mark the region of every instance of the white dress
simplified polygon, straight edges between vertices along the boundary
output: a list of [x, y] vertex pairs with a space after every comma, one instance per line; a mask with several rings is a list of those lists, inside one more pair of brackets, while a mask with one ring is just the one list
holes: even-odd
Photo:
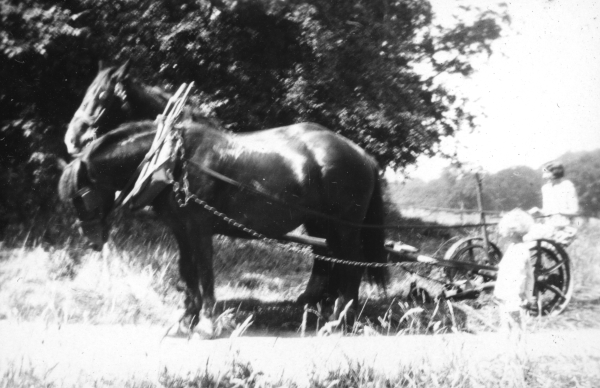
[[537, 224], [533, 227], [525, 238], [526, 240], [543, 239], [549, 239], [554, 240], [567, 247], [573, 240], [577, 232], [577, 228], [571, 223], [571, 218], [565, 215], [576, 215], [579, 210], [579, 206], [576, 191], [572, 182], [568, 180], [562, 180], [553, 184], [552, 182], [547, 183], [542, 187], [543, 205], [542, 212], [547, 216], [544, 220], [542, 224]]
[[533, 268], [530, 261], [530, 253], [528, 245], [524, 243], [519, 243], [510, 245], [499, 264], [497, 278], [494, 290], [494, 295], [500, 302], [505, 311], [509, 312], [513, 311], [517, 311], [527, 302], [533, 300], [533, 288], [534, 284], [533, 273]]
[[578, 214], [579, 208], [578, 200], [575, 188], [572, 182], [568, 180], [563, 180], [554, 184], [551, 182], [547, 183], [542, 187], [543, 213], [550, 216], [545, 222], [557, 227], [570, 226], [570, 219], [562, 214], [573, 215]]

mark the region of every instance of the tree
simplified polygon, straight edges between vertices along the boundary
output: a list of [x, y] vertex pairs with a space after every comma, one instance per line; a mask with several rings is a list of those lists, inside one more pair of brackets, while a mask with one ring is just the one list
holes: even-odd
[[[131, 58], [138, 77], [144, 82], [173, 88], [184, 82], [195, 81], [197, 88], [195, 98], [221, 119], [229, 130], [241, 132], [305, 121], [317, 122], [352, 139], [376, 157], [383, 166], [402, 167], [414, 162], [418, 155], [435, 153], [441, 137], [453, 135], [460, 127], [472, 127], [472, 117], [460, 98], [437, 82], [436, 74], [469, 75], [474, 71], [470, 63], [474, 56], [491, 54], [491, 43], [500, 36], [501, 27], [508, 19], [503, 9], [497, 12], [465, 9], [465, 16], [450, 28], [434, 25], [432, 7], [427, 0], [374, 1], [268, 0], [23, 0], [2, 0], [0, 11], [0, 76], [4, 87], [0, 91], [0, 129], [4, 148], [14, 150], [10, 157], [0, 160], [3, 171], [8, 171], [14, 190], [35, 185], [35, 176], [43, 177], [39, 187], [54, 187], [46, 181], [54, 179], [50, 167], [59, 156], [66, 156], [61, 142], [65, 127], [96, 70], [95, 64], [100, 59], [111, 59], [116, 64]], [[2, 197], [6, 210], [19, 202]], [[431, 75], [422, 75], [414, 68], [428, 68]], [[24, 165], [30, 170], [26, 175], [19, 173]]]
[[65, 120], [76, 107], [77, 93], [73, 92], [81, 85], [83, 78], [78, 78], [79, 70], [86, 62], [80, 58], [85, 39], [84, 31], [68, 26], [70, 11], [56, 7], [42, 7], [40, 3], [29, 1], [1, 1], [0, 6], [0, 113], [0, 179], [2, 186], [0, 193], [0, 235], [7, 223], [32, 219], [39, 213], [54, 209], [55, 201], [54, 189], [59, 172], [57, 158], [61, 154]]
[[[486, 173], [481, 173], [482, 183], [482, 200], [484, 210], [503, 211], [508, 211], [516, 208], [529, 209], [535, 206], [541, 206], [541, 178], [540, 173], [526, 166], [516, 166], [498, 172], [494, 174]], [[471, 174], [461, 174], [458, 170], [451, 168], [446, 168], [438, 179], [426, 183], [419, 181], [406, 185], [401, 196], [394, 198], [402, 204], [417, 206], [427, 206], [460, 209], [478, 209], [476, 178]]]
[[568, 153], [559, 158], [565, 164], [565, 176], [572, 181], [576, 188], [578, 196], [581, 214], [590, 217], [600, 217], [600, 150], [595, 150], [586, 152]]
[[[411, 180], [406, 183], [391, 197], [401, 205], [406, 206], [417, 206], [462, 209], [478, 209], [476, 182], [474, 176], [469, 174], [462, 174], [456, 169], [452, 167], [448, 167], [443, 170], [440, 177], [434, 180], [427, 182], [419, 180]], [[484, 205], [488, 202], [484, 200]]]
[[495, 174], [490, 175], [484, 181], [484, 185], [483, 189], [490, 209], [495, 210], [508, 211], [517, 208], [528, 210], [535, 206], [541, 207], [541, 176], [539, 172], [527, 166], [517, 166], [502, 170]]

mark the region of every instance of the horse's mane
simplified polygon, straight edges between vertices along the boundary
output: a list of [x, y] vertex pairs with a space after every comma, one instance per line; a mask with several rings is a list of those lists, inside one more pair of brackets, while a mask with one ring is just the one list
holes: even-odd
[[[135, 139], [136, 135], [144, 135], [151, 134], [153, 137], [156, 130], [156, 124], [152, 121], [135, 122], [127, 123], [108, 133], [100, 137], [88, 145], [81, 154], [80, 154], [64, 168], [58, 184], [58, 191], [59, 197], [62, 201], [66, 202], [72, 199], [79, 189], [80, 184], [79, 180], [82, 178], [81, 171], [86, 168], [86, 163], [92, 155], [97, 155], [105, 152], [109, 153], [117, 149], [116, 144], [130, 139]], [[87, 179], [90, 179], [88, 175]]]
[[[148, 104], [153, 104], [156, 106], [164, 107], [172, 96], [172, 94], [157, 86], [150, 86], [136, 80], [132, 80], [134, 81], [129, 83], [132, 88], [137, 89], [138, 96], [146, 100]], [[222, 126], [221, 122], [216, 118], [207, 116], [202, 110], [197, 107], [187, 104], [184, 108], [184, 117], [198, 123], [211, 126], [217, 128], [221, 128]]]
[[[145, 121], [129, 122], [122, 125], [98, 138], [88, 146], [81, 156], [83, 160], [86, 160], [93, 156], [95, 158], [101, 154], [112, 154], [126, 143], [133, 142], [140, 136], [155, 135], [157, 127], [156, 123], [153, 121], [147, 120]], [[118, 143], [120, 147], [115, 147]]]
[[[121, 157], [120, 155], [123, 148], [129, 145], [136, 147], [136, 139], [150, 135], [152, 140], [155, 135], [157, 125], [154, 121], [146, 120], [126, 123], [111, 131], [101, 136], [90, 144], [69, 164], [64, 169], [59, 181], [58, 189], [60, 199], [64, 201], [69, 201], [76, 193], [79, 188], [80, 170], [92, 159], [96, 161], [106, 158], [116, 160]], [[185, 129], [196, 133], [207, 130], [217, 132], [222, 132], [218, 129], [211, 125], [203, 125], [202, 123], [186, 121], [178, 124]], [[86, 173], [90, 174], [93, 172], [89, 171]]]
[[124, 140], [133, 136], [150, 132], [156, 131], [157, 127], [156, 123], [151, 120], [146, 120], [142, 121], [136, 121], [123, 124], [100, 137], [92, 143], [83, 153], [88, 154], [107, 143]]

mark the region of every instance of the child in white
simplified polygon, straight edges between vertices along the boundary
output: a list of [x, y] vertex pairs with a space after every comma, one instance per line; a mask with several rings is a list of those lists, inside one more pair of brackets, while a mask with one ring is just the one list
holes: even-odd
[[529, 245], [523, 242], [523, 238], [534, 224], [533, 218], [527, 213], [518, 208], [506, 214], [499, 223], [498, 228], [500, 235], [506, 239], [509, 245], [498, 267], [498, 273], [494, 291], [494, 295], [500, 304], [500, 316], [503, 327], [509, 329], [520, 326], [523, 320], [524, 308], [527, 304], [533, 301], [533, 290], [534, 282], [532, 265], [530, 259]]

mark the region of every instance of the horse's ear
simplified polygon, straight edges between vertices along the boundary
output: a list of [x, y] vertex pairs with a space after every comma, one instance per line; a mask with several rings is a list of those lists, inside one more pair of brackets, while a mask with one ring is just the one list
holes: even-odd
[[128, 59], [122, 66], [118, 68], [118, 69], [115, 73], [116, 78], [120, 81], [126, 79], [129, 74], [129, 72], [131, 65], [131, 61]]

